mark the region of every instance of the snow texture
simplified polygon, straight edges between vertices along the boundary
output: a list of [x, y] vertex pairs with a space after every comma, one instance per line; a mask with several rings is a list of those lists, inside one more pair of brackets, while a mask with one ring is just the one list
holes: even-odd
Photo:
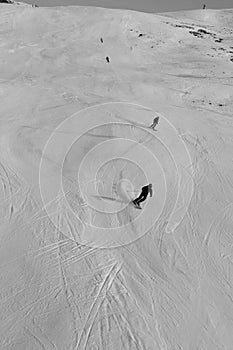
[[[0, 350], [231, 350], [233, 345], [233, 234], [233, 159], [233, 10], [213, 10], [152, 14], [87, 7], [37, 8], [20, 3], [0, 4], [0, 272]], [[136, 210], [130, 201], [139, 195], [141, 187], [153, 183], [153, 196], [142, 203], [142, 210]], [[157, 115], [160, 119], [155, 131], [148, 127]]]

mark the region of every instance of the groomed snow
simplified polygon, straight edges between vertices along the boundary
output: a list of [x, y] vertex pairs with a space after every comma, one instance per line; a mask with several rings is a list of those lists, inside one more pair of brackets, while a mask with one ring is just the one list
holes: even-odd
[[[0, 265], [0, 350], [7, 350], [137, 350], [231, 350], [233, 342], [233, 234], [233, 158], [233, 10], [206, 10], [158, 14], [148, 14], [131, 11], [78, 7], [36, 8], [18, 3], [0, 5]], [[141, 186], [153, 183], [153, 196], [142, 203], [142, 210], [138, 210], [129, 202], [140, 193]], [[161, 117], [155, 131], [149, 128], [155, 116]]]

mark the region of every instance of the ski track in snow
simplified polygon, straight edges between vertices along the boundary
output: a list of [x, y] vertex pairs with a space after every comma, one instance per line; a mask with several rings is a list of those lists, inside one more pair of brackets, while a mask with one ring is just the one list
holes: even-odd
[[[233, 240], [232, 236], [233, 198], [232, 164], [233, 58], [233, 10], [212, 10], [154, 14], [89, 7], [35, 8], [25, 5], [1, 5], [0, 11], [0, 211], [0, 350], [112, 350], [116, 349], [135, 350], [231, 350], [233, 342]], [[51, 134], [59, 140], [71, 140], [84, 125], [88, 126], [76, 143], [72, 143], [62, 164], [62, 190], [44, 204], [38, 181], [47, 181], [47, 193], [54, 190], [65, 142], [46, 153], [45, 146]], [[148, 180], [154, 184], [154, 196], [142, 204], [143, 210], [137, 212], [125, 199], [136, 197]], [[192, 179], [193, 191], [188, 198], [189, 187], [180, 188], [182, 192], [171, 220], [178, 182], [175, 173], [177, 164], [187, 175], [187, 180]], [[163, 178], [155, 159], [149, 157], [153, 151], [165, 170], [167, 193], [161, 215], [157, 217], [162, 201]], [[60, 124], [78, 112], [78, 130], [70, 119], [70, 126], [55, 130]], [[156, 114], [161, 117], [156, 132], [148, 128]], [[43, 157], [46, 165], [46, 178], [39, 178], [40, 162]], [[187, 146], [191, 163], [185, 163], [180, 144]], [[122, 228], [122, 236], [111, 229]], [[93, 244], [82, 244], [86, 240], [96, 240]], [[100, 122], [94, 128], [89, 120]], [[166, 230], [170, 219], [172, 230]]]

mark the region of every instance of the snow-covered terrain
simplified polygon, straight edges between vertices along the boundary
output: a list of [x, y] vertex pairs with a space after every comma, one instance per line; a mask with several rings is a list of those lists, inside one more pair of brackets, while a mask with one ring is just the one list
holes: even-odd
[[[154, 14], [86, 7], [35, 8], [20, 3], [0, 5], [0, 275], [0, 350], [122, 350], [231, 350], [233, 345], [233, 153], [233, 10], [212, 10]], [[142, 203], [142, 210], [138, 210], [129, 202], [140, 193], [141, 186], [153, 183], [153, 196]], [[155, 116], [161, 117], [156, 131], [149, 128]]]

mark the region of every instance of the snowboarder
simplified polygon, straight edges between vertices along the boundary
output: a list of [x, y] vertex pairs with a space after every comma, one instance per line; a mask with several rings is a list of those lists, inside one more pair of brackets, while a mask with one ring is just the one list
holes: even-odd
[[150, 128], [154, 130], [155, 130], [155, 128], [159, 121], [159, 117], [155, 117], [152, 124], [151, 124]]
[[145, 201], [149, 193], [150, 193], [150, 197], [152, 197], [152, 184], [147, 184], [149, 185], [144, 186], [141, 188], [141, 192], [139, 196], [140, 197], [138, 197], [134, 200], [132, 201], [135, 206], [139, 208], [141, 208], [140, 205], [141, 202]]

